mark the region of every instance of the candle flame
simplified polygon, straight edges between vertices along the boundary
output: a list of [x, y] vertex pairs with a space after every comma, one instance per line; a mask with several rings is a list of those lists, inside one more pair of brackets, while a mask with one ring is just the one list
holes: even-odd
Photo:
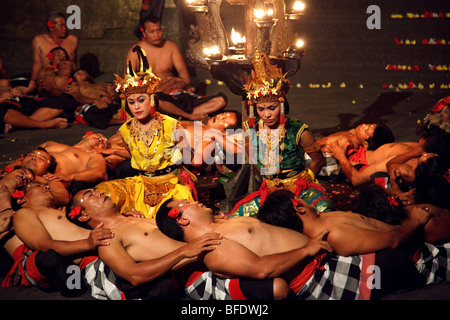
[[263, 19], [271, 19], [273, 15], [274, 12], [273, 9], [269, 9], [266, 11], [265, 11], [261, 9], [254, 9], [254, 14], [256, 18], [260, 20]]
[[296, 45], [296, 47], [301, 48], [304, 46], [304, 41], [300, 39], [301, 40], [297, 40]]
[[207, 56], [215, 55], [216, 54], [220, 54], [220, 50], [218, 46], [211, 46], [213, 47], [205, 48], [203, 49], [203, 53]]
[[235, 31], [234, 27], [232, 27], [231, 38], [233, 44], [241, 43], [245, 43], [246, 40], [245, 36], [241, 37], [240, 33]]
[[259, 9], [254, 9], [254, 14], [257, 19], [262, 19], [265, 14], [265, 12], [263, 10]]
[[295, 1], [293, 8], [294, 11], [303, 11], [305, 8], [305, 4], [299, 1]]

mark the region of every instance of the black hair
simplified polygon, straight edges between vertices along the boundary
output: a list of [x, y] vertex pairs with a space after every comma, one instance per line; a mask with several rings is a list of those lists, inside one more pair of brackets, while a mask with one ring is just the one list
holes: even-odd
[[57, 165], [56, 160], [45, 148], [38, 146], [35, 150], [43, 151], [49, 155], [50, 157], [50, 164], [48, 168], [47, 167], [47, 172], [52, 174], [55, 173], [56, 167]]
[[257, 213], [256, 218], [261, 221], [276, 226], [288, 228], [299, 232], [303, 232], [303, 223], [298, 216], [291, 199], [296, 198], [294, 194], [290, 191], [285, 189], [281, 189], [270, 193]]
[[152, 15], [148, 15], [150, 16], [146, 17], [140, 21], [139, 27], [135, 32], [136, 35], [140, 40], [143, 36], [143, 31], [140, 29], [145, 30], [145, 23], [149, 22], [152, 23], [156, 24], [157, 23], [161, 23], [161, 19], [159, 17]]
[[444, 173], [448, 170], [448, 163], [442, 157], [438, 156], [428, 159], [417, 166], [415, 173], [416, 177], [414, 182], [415, 192], [414, 198], [416, 203], [429, 203], [442, 208], [450, 209], [450, 182], [444, 177]]
[[441, 129], [436, 126], [432, 126], [433, 128], [428, 133], [423, 147], [425, 152], [436, 153], [444, 162], [450, 163], [450, 134]]
[[169, 217], [168, 214], [172, 208], [167, 205], [173, 200], [172, 198], [167, 200], [161, 205], [156, 214], [156, 223], [161, 232], [167, 236], [175, 240], [181, 241], [185, 241], [184, 238], [184, 231], [174, 218]]
[[69, 60], [69, 56], [67, 52], [63, 47], [59, 46], [57, 47], [56, 47], [52, 49], [51, 49], [49, 53], [53, 53], [57, 51], [63, 51], [66, 56], [66, 60], [68, 61]]
[[383, 123], [377, 123], [374, 132], [373, 136], [367, 140], [369, 146], [368, 150], [375, 150], [381, 146], [387, 143], [390, 143], [395, 141], [395, 139], [394, 135], [392, 131], [388, 126]]
[[149, 22], [152, 23], [156, 24], [157, 23], [161, 23], [161, 19], [158, 17], [153, 15], [149, 15], [149, 16], [143, 19], [142, 20], [140, 24], [140, 25], [143, 29], [145, 27], [145, 23]]
[[22, 169], [28, 170], [31, 174], [33, 176], [33, 180], [36, 176], [33, 170], [28, 168], [23, 168], [22, 166], [18, 165], [17, 165], [13, 167], [13, 170]]
[[372, 182], [363, 185], [358, 188], [356, 197], [354, 199], [352, 205], [352, 211], [370, 218], [376, 219], [389, 224], [396, 225], [400, 224], [402, 219], [406, 217], [399, 202], [397, 206], [393, 207], [389, 201], [389, 196], [383, 187]]

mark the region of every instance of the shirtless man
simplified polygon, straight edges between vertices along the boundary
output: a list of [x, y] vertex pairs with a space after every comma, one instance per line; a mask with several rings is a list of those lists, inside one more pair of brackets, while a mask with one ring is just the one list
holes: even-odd
[[[359, 149], [359, 147], [363, 146], [365, 141], [368, 141], [370, 151], [371, 150], [375, 150], [382, 144], [394, 142], [394, 138], [392, 132], [384, 124], [381, 123], [377, 124], [362, 124], [353, 129], [347, 131], [337, 132], [325, 137], [319, 139], [315, 142], [321, 146], [321, 152], [328, 152], [330, 143], [337, 141], [340, 146], [344, 146], [349, 142], [348, 149]], [[369, 143], [370, 139], [375, 143]]]
[[[191, 164], [196, 167], [201, 167], [205, 162], [204, 155], [211, 155], [211, 151], [215, 148], [212, 142], [217, 141], [226, 152], [233, 155], [239, 151], [235, 146], [235, 141], [230, 139], [227, 143], [227, 129], [231, 129], [235, 130], [241, 128], [242, 121], [240, 114], [234, 111], [227, 111], [216, 115], [208, 119], [207, 123], [203, 124], [199, 121], [180, 121], [183, 129], [187, 131], [186, 138], [191, 141], [188, 142], [193, 153]], [[231, 146], [231, 151], [226, 148]], [[209, 151], [205, 152], [206, 148]]]
[[66, 128], [68, 126], [67, 119], [56, 116], [60, 113], [54, 113], [54, 110], [58, 111], [62, 109], [61, 104], [55, 100], [43, 99], [37, 99], [25, 96], [23, 92], [26, 87], [12, 87], [10, 81], [6, 79], [0, 79], [0, 131], [2, 128], [4, 133], [8, 133], [13, 129], [19, 128], [32, 129]]
[[[161, 294], [173, 291], [173, 283], [167, 279], [167, 272], [176, 271], [178, 275], [183, 274], [187, 277], [192, 273], [192, 269], [187, 268], [190, 262], [194, 262], [199, 255], [215, 250], [222, 240], [221, 236], [216, 233], [210, 233], [202, 235], [188, 244], [170, 239], [162, 234], [156, 226], [154, 219], [144, 219], [124, 218], [119, 212], [115, 203], [100, 191], [94, 189], [80, 190], [73, 198], [67, 209], [79, 206], [81, 210], [80, 214], [73, 218], [74, 223], [93, 228], [102, 223], [113, 230], [115, 235], [109, 246], [99, 247], [99, 257], [121, 278], [127, 281], [133, 286], [140, 286], [144, 292], [147, 283], [158, 278], [164, 280], [160, 284], [166, 284], [165, 289], [157, 284], [151, 289]], [[275, 298], [281, 298], [287, 295], [286, 290], [275, 288]], [[270, 282], [264, 282], [263, 286], [270, 285], [270, 289], [274, 286], [281, 286], [282, 280], [280, 279], [274, 284]], [[174, 297], [165, 296], [170, 300]]]
[[64, 48], [60, 47], [56, 47], [49, 51], [51, 52], [48, 55], [48, 60], [51, 65], [41, 68], [38, 74], [37, 79], [38, 84], [41, 91], [43, 90], [47, 91], [50, 95], [54, 97], [58, 97], [62, 95], [65, 91], [67, 86], [68, 81], [72, 74], [75, 69], [75, 64], [69, 60], [68, 54]]
[[[169, 93], [174, 90], [179, 89], [189, 91], [190, 87], [190, 78], [187, 67], [181, 52], [176, 44], [172, 41], [163, 38], [163, 33], [160, 19], [155, 17], [150, 17], [141, 21], [141, 31], [144, 39], [137, 43], [145, 52], [153, 73], [161, 78], [161, 83], [158, 88], [158, 90], [165, 93]], [[126, 60], [130, 60], [134, 70], [139, 70], [139, 65], [138, 56], [133, 50], [134, 44], [127, 54]], [[179, 77], [175, 77], [173, 73], [176, 69]]]
[[49, 180], [57, 180], [69, 183], [77, 182], [86, 183], [97, 183], [105, 178], [106, 172], [106, 161], [102, 155], [91, 151], [99, 149], [106, 148], [107, 144], [106, 139], [102, 134], [91, 133], [84, 136], [81, 141], [72, 146], [52, 141], [45, 142], [39, 146], [46, 149], [48, 153], [56, 159], [57, 166], [54, 174], [49, 173], [43, 176]]
[[[62, 212], [53, 206], [54, 200], [53, 195], [48, 186], [34, 182], [26, 188], [24, 197], [16, 200], [21, 207], [14, 215], [13, 223], [15, 235], [8, 239], [4, 246], [6, 250], [15, 260], [23, 258], [21, 252], [26, 251], [32, 251], [33, 265], [28, 264], [29, 257], [22, 262], [27, 261], [27, 267], [25, 271], [35, 282], [39, 286], [45, 287], [49, 285], [48, 281], [36, 276], [36, 271], [46, 278], [50, 279], [55, 288], [62, 290], [66, 289], [67, 266], [71, 264], [80, 264], [85, 257], [96, 256], [96, 250], [98, 246], [108, 246], [110, 240], [114, 235], [111, 230], [104, 228], [101, 224], [91, 231], [78, 227], [67, 220]], [[8, 275], [5, 283], [10, 283]], [[13, 275], [14, 266], [9, 275]], [[31, 269], [33, 266], [38, 270]]]
[[282, 276], [292, 269], [301, 269], [309, 258], [313, 257], [322, 250], [333, 251], [326, 241], [322, 240], [328, 232], [326, 230], [315, 239], [310, 239], [304, 235], [289, 229], [282, 228], [266, 224], [254, 218], [248, 217], [238, 217], [230, 219], [215, 219], [212, 214], [212, 210], [196, 202], [190, 203], [185, 200], [174, 200], [168, 199], [159, 209], [156, 218], [157, 226], [163, 233], [176, 240], [189, 242], [204, 233], [216, 232], [222, 235], [221, 243], [214, 251], [206, 253], [202, 260], [209, 270], [222, 277], [238, 276], [259, 279]]
[[77, 102], [83, 105], [83, 107], [80, 112], [83, 116], [85, 121], [97, 128], [104, 129], [110, 125], [116, 125], [124, 123], [120, 116], [120, 104], [118, 101], [118, 96], [112, 83], [101, 83], [97, 84], [86, 71], [79, 69], [74, 72], [73, 78], [73, 82], [67, 86], [66, 92], [74, 97]]
[[[359, 163], [353, 163], [347, 158], [346, 153], [349, 143], [347, 143], [343, 146], [340, 146], [338, 142], [336, 141], [329, 145], [329, 151], [330, 155], [337, 159], [342, 170], [353, 186], [358, 186], [370, 181], [372, 175], [378, 172], [388, 173], [387, 164], [393, 158], [402, 154], [416, 150], [422, 150], [423, 142], [397, 142], [384, 144], [375, 150], [366, 150], [364, 155], [365, 159], [360, 163], [368, 166], [359, 171], [353, 166]], [[412, 161], [418, 161], [414, 159]]]
[[95, 103], [98, 108], [106, 108], [108, 104], [109, 104], [118, 99], [118, 96], [112, 83], [103, 83], [97, 84], [90, 76], [87, 72], [81, 69], [79, 69], [74, 72], [73, 77], [73, 82], [69, 86], [68, 92], [76, 98], [78, 102], [85, 104], [90, 104]]
[[401, 244], [409, 242], [413, 239], [414, 234], [418, 227], [425, 225], [430, 217], [430, 212], [423, 207], [417, 207], [411, 212], [410, 217], [400, 225], [392, 225], [352, 212], [337, 211], [318, 214], [314, 207], [308, 204], [303, 199], [296, 199], [294, 194], [288, 190], [278, 190], [269, 195], [257, 214], [258, 219], [267, 223], [274, 224], [301, 232], [309, 237], [315, 237], [325, 230], [329, 230], [327, 241], [337, 254], [345, 256], [370, 253], [390, 248], [395, 249]]
[[[145, 52], [153, 73], [162, 79], [158, 89], [157, 96], [159, 100], [159, 107], [162, 113], [181, 117], [190, 120], [200, 120], [206, 118], [207, 114], [213, 113], [218, 111], [225, 107], [226, 103], [225, 97], [221, 93], [217, 96], [201, 99], [188, 96], [195, 91], [190, 86], [190, 76], [181, 52], [176, 44], [172, 41], [163, 38], [161, 22], [159, 18], [152, 16], [145, 19], [141, 22], [141, 31], [143, 35], [143, 40], [134, 45], [128, 52], [125, 61], [130, 60], [134, 70], [138, 70], [138, 56], [134, 49], [136, 45], [140, 46]], [[180, 99], [176, 99], [169, 95], [169, 93], [176, 90], [187, 91], [188, 93], [181, 93], [190, 100], [193, 105], [192, 110], [188, 107], [182, 107], [183, 103], [179, 104]], [[179, 76], [174, 76], [175, 70]], [[192, 101], [198, 101], [193, 104]]]
[[[311, 240], [305, 235], [296, 231], [267, 224], [251, 217], [237, 217], [230, 219], [214, 219], [211, 210], [197, 203], [189, 203], [184, 200], [168, 200], [160, 207], [156, 218], [159, 229], [168, 236], [189, 242], [194, 237], [207, 232], [219, 232], [223, 238], [220, 245], [214, 251], [206, 253], [203, 258], [203, 262], [212, 272], [226, 277], [231, 275], [255, 278], [261, 278], [281, 275], [289, 283], [291, 288], [299, 298], [321, 298], [348, 299], [362, 297], [363, 293], [359, 289], [358, 281], [360, 277], [351, 276], [355, 281], [341, 281], [346, 277], [350, 277], [349, 270], [353, 268], [360, 271], [361, 277], [366, 271], [363, 266], [366, 256], [354, 255], [347, 257], [340, 256], [333, 253], [319, 254], [320, 249], [333, 250], [328, 242], [320, 241], [330, 233], [324, 227], [315, 240]], [[428, 217], [419, 211], [408, 228], [412, 231], [425, 222]], [[312, 242], [316, 242], [315, 249], [311, 250]], [[325, 271], [316, 273], [316, 269], [325, 269]], [[382, 274], [389, 272], [380, 267]], [[325, 291], [320, 290], [323, 285], [327, 286]], [[346, 297], [342, 296], [342, 291], [346, 291]], [[413, 269], [415, 276], [418, 271]]]
[[56, 168], [56, 162], [55, 158], [50, 155], [47, 150], [41, 147], [39, 147], [27, 154], [21, 159], [17, 160], [10, 164], [10, 166], [20, 165], [23, 168], [27, 169], [31, 169], [35, 175], [35, 181], [46, 185], [49, 187], [54, 197], [54, 201], [53, 205], [57, 207], [66, 205], [70, 199], [70, 195], [65, 186], [62, 182], [55, 180], [48, 180], [43, 177], [48, 173], [54, 173]]
[[12, 203], [11, 202], [13, 193], [18, 189], [34, 181], [35, 177], [33, 172], [31, 170], [20, 167], [4, 173], [0, 180], [0, 212], [1, 216], [0, 221], [5, 221], [5, 225], [8, 225], [8, 221], [11, 217], [13, 213]]
[[68, 35], [67, 30], [66, 19], [64, 15], [60, 13], [52, 13], [47, 16], [46, 23], [48, 34], [40, 34], [35, 36], [32, 41], [33, 64], [30, 83], [25, 93], [29, 93], [35, 89], [37, 84], [37, 77], [40, 70], [50, 65], [47, 56], [52, 49], [56, 47], [61, 47], [65, 49], [69, 56], [69, 61], [76, 65], [78, 44], [78, 38], [74, 35]]

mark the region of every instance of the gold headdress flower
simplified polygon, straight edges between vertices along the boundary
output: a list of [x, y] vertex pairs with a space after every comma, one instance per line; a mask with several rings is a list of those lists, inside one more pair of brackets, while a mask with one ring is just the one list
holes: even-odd
[[133, 47], [132, 51], [137, 53], [139, 61], [139, 69], [136, 73], [132, 67], [130, 59], [126, 61], [126, 75], [122, 78], [115, 73], [116, 78], [115, 83], [117, 92], [121, 92], [119, 96], [122, 100], [122, 116], [125, 112], [125, 101], [128, 96], [133, 94], [142, 93], [149, 94], [151, 98], [151, 104], [154, 113], [155, 102], [153, 94], [162, 80], [152, 72], [152, 68], [149, 64], [144, 51], [140, 46], [137, 45]]
[[281, 104], [281, 122], [284, 123], [284, 97], [288, 91], [290, 86], [290, 82], [282, 72], [282, 70], [275, 65], [271, 65], [269, 59], [266, 54], [258, 51], [257, 50], [252, 60], [253, 68], [249, 77], [248, 82], [244, 87], [247, 94], [248, 103], [250, 107], [249, 118], [249, 124], [254, 126], [253, 104], [260, 102], [266, 102], [279, 101]]

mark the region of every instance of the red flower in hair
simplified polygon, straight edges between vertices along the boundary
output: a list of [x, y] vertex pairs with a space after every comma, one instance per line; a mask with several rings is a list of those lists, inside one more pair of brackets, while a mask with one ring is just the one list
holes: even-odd
[[51, 28], [55, 26], [54, 22], [50, 20], [49, 19], [46, 24], [48, 28]]
[[73, 82], [73, 78], [72, 77], [68, 78], [67, 83], [67, 84], [71, 84]]
[[87, 131], [86, 130], [85, 135], [89, 135], [93, 133], [92, 131]]
[[4, 171], [8, 173], [14, 170], [15, 169], [11, 166], [6, 166], [4, 169]]
[[47, 57], [49, 60], [53, 60], [54, 58], [54, 54], [51, 52], [50, 51], [47, 55]]
[[81, 207], [79, 206], [73, 206], [71, 210], [68, 215], [70, 219], [73, 219], [81, 214]]
[[398, 197], [396, 197], [388, 196], [388, 200], [391, 207], [394, 208], [398, 208], [400, 206], [400, 202], [398, 201]]
[[144, 32], [144, 31], [143, 27], [140, 27], [140, 31], [143, 32]]
[[12, 192], [12, 197], [18, 199], [20, 199], [24, 197], [24, 193], [23, 191], [15, 190], [13, 194]]
[[180, 213], [181, 212], [177, 209], [173, 208], [169, 211], [168, 215], [169, 217], [174, 218], [176, 219]]

